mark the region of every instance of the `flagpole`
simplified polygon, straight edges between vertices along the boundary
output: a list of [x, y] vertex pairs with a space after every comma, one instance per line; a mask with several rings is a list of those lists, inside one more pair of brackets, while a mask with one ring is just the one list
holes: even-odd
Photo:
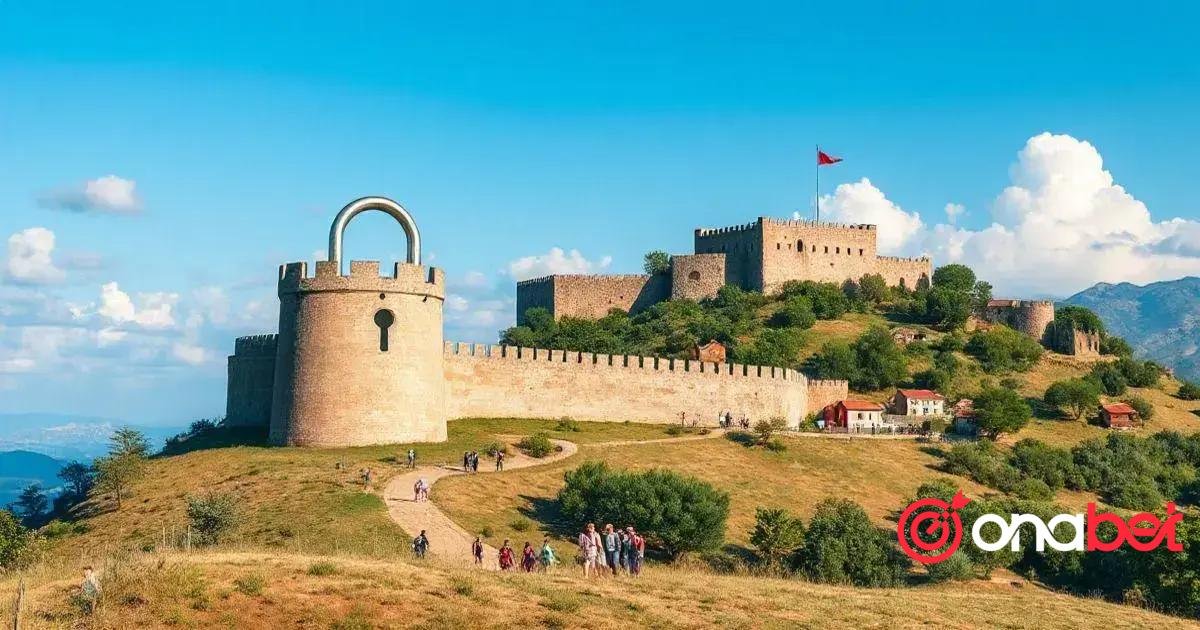
[[818, 224], [820, 220], [819, 197], [819, 182], [820, 162], [819, 158], [820, 152], [819, 145], [816, 145], [816, 152], [814, 155], [814, 170], [815, 176], [814, 203], [815, 219]]

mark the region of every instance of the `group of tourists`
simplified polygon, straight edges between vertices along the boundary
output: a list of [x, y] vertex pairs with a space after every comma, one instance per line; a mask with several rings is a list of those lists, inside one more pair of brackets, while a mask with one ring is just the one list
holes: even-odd
[[614, 576], [622, 572], [634, 576], [639, 576], [644, 559], [645, 539], [630, 526], [622, 530], [615, 530], [612, 524], [606, 524], [603, 533], [597, 531], [594, 523], [588, 523], [578, 537], [578, 544], [583, 564], [585, 577], [597, 577], [607, 570]]
[[420, 477], [414, 484], [414, 502], [428, 501], [429, 498], [430, 484], [424, 477]]
[[[556, 554], [551, 546], [548, 538], [544, 538], [541, 548], [537, 550], [530, 542], [526, 541], [521, 554], [519, 567], [521, 571], [528, 573], [538, 572], [549, 573], [559, 562]], [[505, 539], [501, 547], [498, 551], [498, 566], [503, 571], [511, 571], [517, 564], [517, 557], [509, 539]], [[479, 566], [483, 564], [485, 546], [480, 537], [476, 537], [472, 545], [472, 554], [475, 565]]]
[[477, 451], [466, 451], [463, 455], [463, 471], [470, 473], [478, 473], [479, 455]]

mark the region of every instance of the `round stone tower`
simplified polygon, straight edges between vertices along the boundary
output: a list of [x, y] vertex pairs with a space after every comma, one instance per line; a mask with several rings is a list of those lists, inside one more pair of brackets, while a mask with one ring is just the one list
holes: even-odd
[[[350, 203], [338, 213], [330, 229], [328, 260], [317, 262], [315, 276], [308, 276], [306, 262], [281, 265], [278, 287], [280, 314], [269, 438], [274, 444], [304, 446], [344, 446], [446, 440], [443, 358], [443, 322], [444, 276], [440, 270], [420, 265], [420, 236], [413, 218], [400, 204], [382, 197], [366, 197]], [[381, 277], [378, 261], [351, 261], [348, 276], [341, 273], [343, 233], [351, 218], [367, 210], [385, 211], [399, 222], [407, 237], [407, 262], [395, 264], [390, 275]]]

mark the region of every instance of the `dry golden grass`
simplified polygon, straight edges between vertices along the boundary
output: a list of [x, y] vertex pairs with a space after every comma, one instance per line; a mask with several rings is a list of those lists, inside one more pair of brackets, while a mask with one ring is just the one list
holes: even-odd
[[[731, 495], [731, 507], [726, 539], [744, 543], [758, 507], [782, 507], [808, 517], [817, 502], [828, 496], [848, 497], [862, 505], [881, 526], [923, 482], [943, 474], [933, 468], [941, 459], [924, 451], [930, 447], [911, 440], [834, 439], [797, 437], [786, 440], [788, 450], [779, 454], [758, 447], [748, 448], [723, 438], [676, 443], [612, 446], [583, 446], [577, 456], [552, 465], [496, 475], [445, 478], [434, 487], [433, 500], [454, 520], [472, 532], [490, 533], [488, 541], [497, 544], [507, 537], [517, 541], [533, 540], [555, 529], [556, 513], [553, 500], [563, 483], [563, 473], [588, 460], [602, 460], [618, 468], [637, 469], [664, 467], [705, 480]], [[979, 496], [990, 491], [966, 479], [954, 478], [970, 495]], [[516, 531], [510, 524], [532, 518], [540, 527], [540, 531]], [[559, 534], [567, 533], [580, 524], [561, 524]]]
[[[381, 487], [401, 467], [408, 444], [372, 447], [323, 449], [240, 447], [212, 449], [150, 460], [145, 477], [135, 484], [120, 511], [109, 497], [97, 497], [82, 507], [87, 532], [58, 544], [57, 554], [87, 555], [125, 547], [137, 549], [161, 546], [164, 537], [178, 545], [186, 530], [186, 496], [213, 491], [232, 492], [237, 498], [241, 520], [227, 538], [233, 543], [317, 553], [348, 552], [388, 557], [408, 548], [409, 536], [390, 520], [379, 494], [363, 492], [357, 471], [368, 466], [376, 473], [375, 490]], [[621, 439], [649, 439], [666, 437], [665, 426], [615, 423], [580, 423], [581, 432], [555, 432], [556, 421], [513, 419], [451, 421], [447, 443], [414, 445], [420, 464], [460, 462], [463, 450], [478, 449], [501, 435], [526, 435], [546, 429], [554, 437], [583, 443]]]
[[[21, 627], [31, 630], [68, 627], [109, 628], [201, 627], [274, 628], [497, 628], [520, 627], [583, 628], [808, 628], [1079, 628], [1198, 627], [1192, 622], [1098, 600], [1057, 594], [1025, 582], [972, 582], [969, 588], [954, 584], [903, 589], [860, 589], [773, 578], [719, 576], [683, 569], [649, 568], [641, 579], [585, 580], [571, 567], [550, 575], [499, 574], [356, 558], [228, 552], [186, 555], [139, 555], [106, 565], [102, 573], [103, 596], [97, 611], [89, 616], [70, 600], [79, 578], [65, 568], [48, 568], [25, 575], [26, 590]], [[0, 579], [0, 616], [11, 619], [17, 576]], [[317, 563], [333, 566], [334, 573], [310, 570]]]

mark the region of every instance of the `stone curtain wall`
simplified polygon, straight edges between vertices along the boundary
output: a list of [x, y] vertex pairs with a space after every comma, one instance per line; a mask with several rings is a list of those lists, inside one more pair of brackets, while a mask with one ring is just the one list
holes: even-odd
[[695, 361], [524, 348], [447, 343], [444, 354], [447, 418], [480, 417], [521, 417], [554, 418], [566, 416], [585, 421], [625, 421], [659, 423], [678, 423], [682, 413], [704, 425], [716, 425], [718, 412], [731, 411], [737, 419], [745, 415], [753, 421], [774, 416], [785, 416], [789, 426], [798, 426], [808, 410], [808, 382], [802, 373], [776, 368], [730, 364], [712, 365]]
[[889, 286], [903, 286], [909, 289], [928, 287], [931, 281], [932, 273], [932, 261], [926, 258], [877, 257], [874, 272], [880, 274]]
[[809, 380], [807, 386], [807, 397], [808, 413], [820, 412], [826, 406], [849, 398], [848, 382], [843, 380]]
[[559, 275], [524, 281], [517, 284], [517, 300], [518, 318], [523, 319], [525, 310], [532, 306], [547, 306], [548, 302], [555, 317], [569, 316], [593, 319], [604, 317], [613, 307], [632, 313], [637, 312], [654, 304], [668, 299], [670, 278], [667, 274], [644, 275]]
[[235, 342], [235, 353], [228, 357], [228, 379], [225, 421], [228, 426], [245, 427], [256, 426], [265, 427], [269, 424], [273, 391], [277, 335], [271, 334], [237, 338]]

